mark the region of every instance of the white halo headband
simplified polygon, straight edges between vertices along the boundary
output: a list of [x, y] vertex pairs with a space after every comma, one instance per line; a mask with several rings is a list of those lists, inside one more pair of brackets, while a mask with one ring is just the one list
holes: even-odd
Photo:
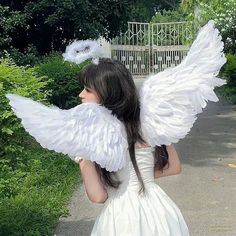
[[104, 53], [102, 46], [100, 46], [98, 42], [94, 40], [78, 40], [80, 41], [75, 41], [66, 47], [65, 53], [61, 54], [64, 58], [64, 60], [69, 61], [74, 63], [79, 64], [85, 61], [86, 60], [91, 58], [93, 63], [96, 64], [100, 63], [99, 62], [99, 57], [103, 57]]

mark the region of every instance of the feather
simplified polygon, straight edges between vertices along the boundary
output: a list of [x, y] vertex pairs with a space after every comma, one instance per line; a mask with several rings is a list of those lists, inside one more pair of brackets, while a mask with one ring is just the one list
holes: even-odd
[[82, 158], [96, 162], [103, 168], [105, 168], [109, 171], [117, 171], [125, 166], [126, 158], [128, 147], [125, 129], [123, 123], [110, 113], [112, 112], [106, 108], [95, 103], [84, 103], [68, 110], [63, 110], [57, 107], [49, 107], [25, 97], [13, 94], [7, 94], [6, 97], [10, 100], [10, 104], [14, 112], [21, 120], [21, 122], [26, 131], [35, 138], [38, 143], [44, 148], [65, 154], [68, 154], [71, 159], [77, 162]]
[[186, 136], [192, 127], [197, 118], [196, 115], [202, 112], [202, 109], [206, 107], [207, 101], [217, 102], [218, 98], [213, 91], [214, 87], [224, 85], [226, 81], [216, 77], [226, 60], [223, 50], [223, 42], [218, 30], [214, 26], [214, 22], [210, 21], [205, 26], [201, 28], [188, 53], [184, 60], [178, 66], [171, 68], [150, 76], [143, 84], [140, 91], [140, 95], [141, 111], [140, 116], [143, 135], [147, 142], [152, 146], [175, 143]]
[[64, 60], [69, 61], [74, 63], [79, 64], [83, 62], [88, 59], [92, 58], [92, 61], [96, 64], [98, 64], [99, 60], [99, 57], [101, 57], [104, 55], [104, 51], [102, 47], [94, 40], [84, 40], [76, 41], [76, 40], [66, 47], [65, 53], [62, 54], [64, 58]]

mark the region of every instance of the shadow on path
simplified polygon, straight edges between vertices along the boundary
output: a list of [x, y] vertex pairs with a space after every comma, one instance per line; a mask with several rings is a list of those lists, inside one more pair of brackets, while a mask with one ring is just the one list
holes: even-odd
[[229, 105], [222, 97], [218, 103], [214, 103], [210, 102], [207, 107], [203, 111], [203, 113], [199, 114], [198, 118], [189, 134], [182, 140], [177, 144], [178, 150], [183, 162], [184, 163], [195, 167], [210, 166], [218, 165], [219, 159], [230, 159], [235, 156], [236, 152], [236, 106]]

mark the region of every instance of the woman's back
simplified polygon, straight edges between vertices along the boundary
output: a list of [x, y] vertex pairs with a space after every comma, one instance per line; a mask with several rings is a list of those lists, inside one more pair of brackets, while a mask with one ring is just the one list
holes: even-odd
[[[122, 169], [118, 171], [117, 171], [115, 176], [121, 181], [121, 183], [118, 189], [110, 188], [109, 186], [108, 191], [109, 198], [114, 197], [115, 194], [118, 194], [123, 192], [127, 190], [130, 190], [138, 192], [140, 188], [141, 187], [132, 163], [129, 156], [129, 154], [127, 151], [127, 158], [126, 156], [127, 165]], [[145, 186], [150, 183], [154, 184], [154, 158], [152, 152], [153, 148], [149, 147], [145, 148], [135, 149], [136, 161], [143, 179]]]
[[152, 153], [153, 149], [154, 148], [149, 147], [135, 150], [137, 163], [145, 185], [145, 193], [139, 194], [140, 184], [127, 151], [127, 166], [115, 173], [116, 175], [122, 182], [119, 188], [117, 189], [108, 188], [108, 198], [100, 214], [97, 218], [92, 231], [92, 236], [104, 236], [108, 235], [119, 236], [168, 236], [188, 236], [189, 234], [187, 226], [181, 213], [177, 206], [155, 182], [154, 175], [154, 157]]

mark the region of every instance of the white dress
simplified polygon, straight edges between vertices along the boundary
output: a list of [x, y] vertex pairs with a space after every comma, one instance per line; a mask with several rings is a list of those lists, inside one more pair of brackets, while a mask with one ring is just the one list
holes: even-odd
[[146, 195], [139, 195], [138, 191], [140, 187], [136, 174], [128, 154], [127, 157], [127, 166], [117, 172], [116, 172], [122, 183], [118, 189], [108, 189], [108, 194], [109, 196], [96, 220], [92, 230], [91, 236], [189, 236], [188, 228], [182, 215], [178, 207], [154, 181], [154, 158], [152, 152], [152, 147], [149, 147], [135, 150], [137, 163], [147, 191]]

